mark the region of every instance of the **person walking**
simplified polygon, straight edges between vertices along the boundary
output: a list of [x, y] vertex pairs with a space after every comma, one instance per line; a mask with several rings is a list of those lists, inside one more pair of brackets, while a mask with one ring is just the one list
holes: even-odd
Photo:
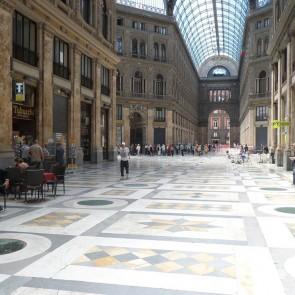
[[120, 148], [119, 153], [121, 157], [120, 165], [121, 179], [124, 179], [124, 168], [126, 171], [126, 178], [128, 178], [129, 172], [129, 159], [130, 155], [129, 154], [130, 152], [128, 147], [126, 147], [125, 142], [122, 142], [122, 144]]
[[181, 155], [184, 156], [184, 147], [182, 143], [180, 146]]
[[31, 161], [31, 165], [38, 169], [42, 168], [41, 167], [42, 161], [44, 160], [44, 156], [42, 148], [39, 144], [37, 138], [34, 142], [34, 144], [30, 147], [29, 152], [30, 157]]
[[56, 163], [61, 166], [64, 166], [65, 164], [64, 153], [65, 153], [63, 145], [61, 142], [58, 142], [56, 145]]
[[137, 152], [137, 156], [140, 156], [141, 147], [140, 144], [137, 144], [136, 150]]

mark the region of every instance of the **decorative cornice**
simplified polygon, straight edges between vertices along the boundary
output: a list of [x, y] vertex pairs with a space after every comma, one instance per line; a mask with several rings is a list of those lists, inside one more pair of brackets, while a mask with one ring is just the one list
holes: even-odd
[[7, 11], [8, 12], [12, 13], [15, 8], [15, 1], [13, 0], [0, 0], [0, 8]]

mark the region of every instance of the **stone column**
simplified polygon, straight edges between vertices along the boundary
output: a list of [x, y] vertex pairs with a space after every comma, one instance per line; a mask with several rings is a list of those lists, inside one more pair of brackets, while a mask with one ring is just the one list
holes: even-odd
[[[43, 64], [42, 59], [39, 63], [40, 78], [38, 86], [38, 106], [37, 113], [38, 111], [37, 122], [37, 138], [39, 139], [40, 143], [46, 143], [44, 139], [43, 128], [43, 106], [42, 102], [44, 95], [44, 88], [43, 77], [41, 73], [43, 73]], [[44, 23], [38, 23], [37, 42], [39, 49], [38, 53], [40, 57], [43, 56], [43, 51], [44, 47], [43, 45], [44, 39], [43, 37], [45, 25]]]
[[92, 139], [93, 151], [94, 155], [93, 156], [93, 161], [95, 162], [99, 162], [103, 160], [103, 150], [101, 144], [101, 65], [99, 61], [100, 60], [96, 60], [94, 68], [95, 68], [95, 75], [96, 79], [95, 88], [95, 98], [93, 112], [93, 141]]
[[[278, 120], [281, 121], [282, 121], [282, 100], [281, 96], [282, 88], [282, 57], [280, 54], [278, 62]], [[283, 159], [282, 140], [282, 129], [280, 128], [277, 129], [277, 143], [276, 158], [276, 162], [278, 166], [283, 166]]]
[[173, 125], [172, 120], [173, 112], [171, 110], [167, 110], [166, 113], [166, 144], [172, 144], [173, 142]]
[[147, 144], [154, 144], [154, 130], [153, 126], [154, 116], [154, 109], [152, 108], [148, 108], [147, 123], [147, 131], [146, 129], [147, 135]]
[[271, 129], [270, 134], [271, 138], [270, 139], [270, 143], [273, 148], [275, 148], [275, 131], [272, 127], [272, 122], [275, 118], [274, 102], [275, 94], [275, 71], [274, 66], [272, 63], [271, 80], [271, 101], [270, 118], [270, 127]]
[[110, 72], [111, 78], [110, 76], [111, 98], [111, 107], [109, 115], [109, 160], [113, 160], [115, 159], [116, 147], [116, 70], [111, 70]]
[[43, 111], [42, 115], [43, 121], [43, 142], [48, 142], [48, 140], [53, 138], [53, 39], [54, 37], [52, 33], [46, 30], [45, 26], [43, 33], [43, 80], [43, 98], [40, 97], [43, 102]]
[[69, 121], [69, 144], [75, 144], [77, 149], [77, 165], [81, 165], [83, 161], [82, 156], [82, 149], [80, 148], [81, 126], [80, 128], [81, 120], [81, 53], [75, 45], [73, 45], [72, 58], [72, 90], [70, 99], [69, 116], [70, 120]]
[[[291, 88], [290, 91], [290, 126], [289, 131], [290, 141], [293, 151], [293, 156], [295, 151], [294, 150], [295, 146], [293, 145], [295, 142], [295, 94], [294, 89]], [[291, 59], [292, 67], [294, 62], [295, 64], [295, 35], [291, 36]], [[293, 72], [293, 68], [295, 72], [295, 70], [293, 67], [291, 70], [291, 78], [292, 80]]]
[[12, 105], [11, 101], [12, 95], [12, 80], [10, 70], [10, 62], [12, 54], [12, 15], [12, 11], [5, 10], [0, 6], [0, 50], [0, 62], [1, 66], [0, 73], [0, 111], [1, 115], [0, 122], [0, 168], [5, 168], [13, 163], [13, 159], [14, 155], [12, 149]]
[[[286, 108], [286, 112], [285, 117], [281, 119], [284, 121], [290, 122], [291, 104], [292, 79], [292, 48], [291, 39], [290, 39], [287, 45], [287, 87]], [[291, 149], [290, 132], [291, 128], [289, 127], [284, 127], [283, 130], [285, 131], [286, 135], [285, 145], [283, 161], [283, 165], [285, 169], [289, 171], [292, 170], [292, 161], [288, 158], [291, 157]]]
[[130, 109], [128, 107], [124, 107], [123, 105], [123, 123], [124, 121], [123, 130], [123, 135], [124, 141], [126, 144], [126, 145], [130, 146], [131, 142], [130, 141]]

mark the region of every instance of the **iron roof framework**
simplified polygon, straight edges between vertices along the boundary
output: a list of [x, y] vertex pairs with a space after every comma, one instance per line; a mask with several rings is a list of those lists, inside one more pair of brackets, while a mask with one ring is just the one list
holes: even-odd
[[174, 13], [175, 17], [188, 48], [191, 53], [193, 61], [198, 68], [204, 61], [211, 57], [218, 56], [226, 56], [238, 62], [240, 57], [245, 22], [249, 9], [248, 0], [183, 0], [181, 1], [176, 1], [174, 8]]

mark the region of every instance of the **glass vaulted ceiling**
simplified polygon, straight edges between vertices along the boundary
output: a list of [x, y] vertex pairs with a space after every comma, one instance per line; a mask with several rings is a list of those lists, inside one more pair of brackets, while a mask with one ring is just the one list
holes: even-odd
[[145, 10], [150, 11], [161, 14], [166, 14], [166, 0], [116, 0], [117, 3], [128, 6], [134, 7], [136, 8]]
[[238, 62], [240, 57], [245, 21], [248, 13], [248, 0], [177, 0], [174, 9], [174, 14], [178, 23], [181, 32], [184, 38], [196, 66], [199, 67], [207, 59], [214, 56], [226, 56]]

